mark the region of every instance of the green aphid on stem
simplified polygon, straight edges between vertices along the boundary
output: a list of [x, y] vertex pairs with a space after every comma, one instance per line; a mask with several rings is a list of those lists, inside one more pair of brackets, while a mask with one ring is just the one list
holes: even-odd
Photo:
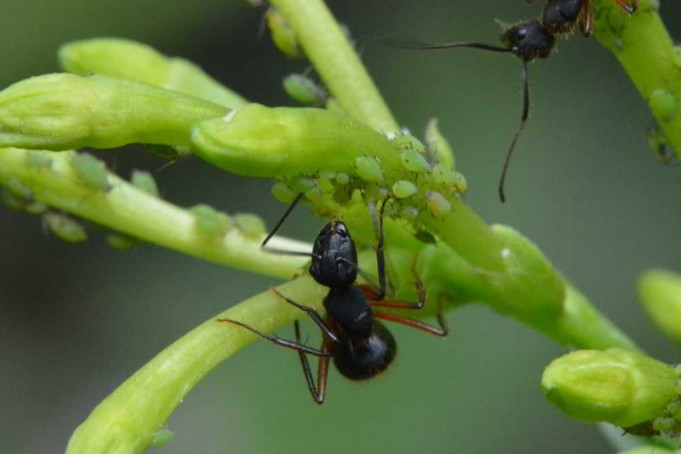
[[79, 180], [90, 188], [107, 192], [112, 188], [108, 180], [108, 175], [105, 163], [88, 153], [79, 153], [72, 156], [70, 163], [73, 170]]
[[162, 428], [156, 433], [150, 443], [150, 447], [156, 448], [165, 446], [166, 445], [173, 440], [174, 436], [173, 432], [166, 428]]
[[266, 233], [266, 226], [262, 218], [256, 215], [245, 213], [234, 214], [234, 222], [243, 234], [248, 237], [258, 238], [262, 236]]
[[385, 180], [381, 166], [378, 161], [374, 158], [366, 156], [355, 158], [356, 171], [358, 176], [367, 182], [376, 183], [381, 183]]
[[270, 29], [272, 41], [278, 49], [288, 57], [293, 58], [298, 58], [302, 56], [302, 52], [299, 46], [297, 35], [295, 31], [281, 14], [274, 8], [269, 8], [265, 14], [265, 18], [269, 29]]
[[289, 181], [289, 188], [296, 193], [304, 193], [310, 191], [316, 187], [316, 183], [314, 179], [309, 177], [300, 177], [298, 178], [294, 178]]
[[452, 211], [452, 207], [450, 202], [440, 193], [436, 191], [431, 191], [426, 194], [426, 203], [430, 211], [434, 217], [438, 218], [442, 218], [448, 214]]
[[418, 151], [414, 149], [408, 149], [401, 153], [401, 160], [403, 167], [407, 170], [411, 172], [418, 173], [424, 173], [430, 170], [431, 167], [426, 158], [423, 154]]
[[15, 178], [8, 178], [4, 183], [6, 190], [16, 197], [25, 202], [30, 202], [34, 200], [32, 190], [22, 182]]
[[197, 230], [202, 234], [208, 237], [214, 237], [218, 238], [223, 236], [233, 224], [232, 219], [226, 214], [218, 211], [209, 205], [201, 204], [189, 209], [195, 219], [195, 225]]
[[672, 120], [677, 115], [679, 108], [674, 94], [667, 90], [661, 89], [657, 89], [650, 95], [649, 104], [650, 108], [653, 114], [659, 121], [666, 122]]
[[324, 89], [307, 76], [300, 74], [290, 74], [283, 79], [283, 86], [287, 94], [294, 100], [303, 105], [320, 107], [324, 105], [328, 99], [328, 95]]
[[117, 233], [112, 233], [106, 236], [106, 241], [109, 247], [115, 250], [122, 251], [132, 249], [140, 243], [140, 240], [136, 238], [120, 233], [116, 232]]
[[401, 180], [394, 183], [392, 187], [392, 192], [396, 198], [401, 199], [409, 197], [417, 193], [418, 187], [414, 184], [409, 181]]
[[292, 203], [298, 194], [298, 193], [290, 189], [288, 185], [282, 181], [274, 183], [271, 188], [271, 193], [278, 201], [289, 204]]
[[49, 157], [37, 151], [29, 150], [26, 154], [26, 164], [29, 168], [40, 169], [47, 169], [51, 168], [53, 160]]
[[74, 243], [78, 243], [86, 241], [88, 237], [87, 233], [84, 228], [80, 223], [64, 214], [50, 211], [45, 213], [43, 217], [44, 222], [51, 232], [55, 234], [59, 238], [67, 242]]
[[146, 193], [155, 197], [159, 196], [158, 186], [153, 176], [149, 172], [138, 170], [133, 170], [131, 177], [131, 184], [138, 189]]

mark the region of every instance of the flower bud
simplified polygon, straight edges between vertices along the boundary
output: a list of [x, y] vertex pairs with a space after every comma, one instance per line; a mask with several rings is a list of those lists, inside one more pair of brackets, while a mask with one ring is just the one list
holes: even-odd
[[59, 59], [62, 67], [68, 72], [84, 76], [95, 74], [140, 82], [191, 95], [231, 108], [236, 108], [248, 103], [245, 99], [220, 84], [205, 73], [201, 68], [184, 59], [166, 57], [150, 46], [129, 40], [116, 38], [100, 38], [73, 42], [62, 46], [59, 51]]
[[192, 131], [192, 140], [195, 154], [221, 169], [247, 176], [264, 177], [280, 177], [316, 174], [322, 171], [347, 172], [354, 170], [355, 158], [366, 155], [379, 157], [393, 154], [391, 143], [382, 135], [365, 125], [347, 116], [316, 108], [271, 108], [256, 104], [249, 105], [234, 111], [225, 117], [200, 123]]
[[669, 338], [677, 342], [681, 342], [681, 278], [678, 274], [662, 270], [651, 270], [642, 275], [640, 279], [638, 289], [640, 298], [644, 309], [655, 325]]
[[212, 118], [224, 116], [227, 108], [190, 96], [145, 84], [102, 76], [81, 77], [69, 74], [49, 74], [28, 79], [17, 83], [0, 92], [0, 147], [43, 148], [57, 150], [86, 147], [111, 148], [131, 143], [158, 143], [170, 145], [189, 145], [189, 130], [196, 123]]
[[590, 422], [606, 422], [622, 427], [628, 427], [656, 418], [662, 414], [666, 406], [676, 395], [676, 374], [672, 367], [639, 353], [617, 349], [612, 349], [605, 351], [589, 350], [576, 351], [554, 360], [544, 371], [541, 386], [546, 397], [567, 414], [579, 420]]

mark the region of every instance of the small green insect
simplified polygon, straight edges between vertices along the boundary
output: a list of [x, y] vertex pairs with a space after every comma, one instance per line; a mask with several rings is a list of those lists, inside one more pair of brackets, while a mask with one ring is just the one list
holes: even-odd
[[139, 170], [133, 170], [131, 177], [131, 184], [138, 189], [148, 194], [153, 196], [158, 197], [159, 195], [158, 187], [156, 182], [152, 175], [148, 172]]
[[200, 204], [189, 209], [195, 219], [195, 227], [204, 235], [212, 237], [220, 237], [224, 235], [232, 225], [232, 220], [227, 214], [220, 212], [209, 206], [204, 204]]
[[112, 187], [108, 180], [108, 175], [105, 163], [88, 153], [77, 153], [70, 159], [71, 166], [79, 180], [90, 188], [100, 190], [107, 193]]
[[55, 235], [66, 242], [75, 243], [83, 242], [87, 240], [88, 236], [83, 226], [75, 220], [62, 213], [50, 211], [44, 214], [43, 217], [45, 224]]

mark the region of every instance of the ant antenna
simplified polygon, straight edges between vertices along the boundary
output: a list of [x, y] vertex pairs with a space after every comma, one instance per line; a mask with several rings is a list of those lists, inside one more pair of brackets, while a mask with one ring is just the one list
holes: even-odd
[[521, 119], [521, 122], [513, 137], [506, 156], [499, 181], [498, 192], [501, 202], [505, 203], [506, 199], [505, 192], [505, 185], [506, 177], [510, 161], [517, 141], [525, 125], [529, 115], [529, 88], [528, 65], [527, 61], [523, 60], [523, 107]]
[[407, 41], [396, 38], [392, 38], [379, 38], [378, 42], [391, 47], [412, 50], [432, 50], [456, 48], [464, 47], [496, 52], [510, 52], [512, 51], [508, 48], [476, 42], [457, 42], [438, 44], [429, 44], [416, 41]]
[[266, 246], [270, 239], [274, 236], [304, 195], [303, 193], [299, 193], [286, 210], [283, 215], [272, 230], [266, 237], [261, 244], [261, 249], [262, 249], [268, 252], [285, 255], [296, 256], [302, 256], [316, 258], [320, 259], [320, 256], [307, 252], [286, 250], [284, 249], [270, 248]]

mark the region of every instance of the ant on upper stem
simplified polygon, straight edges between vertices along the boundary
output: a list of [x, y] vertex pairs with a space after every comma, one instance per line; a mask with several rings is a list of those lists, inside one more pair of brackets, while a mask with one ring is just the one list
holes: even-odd
[[[549, 0], [540, 19], [524, 22], [508, 27], [501, 36], [503, 47], [476, 42], [458, 42], [438, 44], [404, 43], [390, 39], [379, 40], [386, 44], [398, 48], [416, 50], [431, 50], [457, 48], [473, 48], [487, 51], [500, 52], [508, 52], [519, 58], [523, 64], [523, 106], [520, 124], [513, 136], [505, 158], [498, 186], [498, 193], [502, 203], [506, 201], [505, 188], [505, 181], [510, 161], [518, 139], [528, 118], [530, 105], [529, 92], [528, 63], [538, 58], [547, 58], [555, 48], [555, 36], [571, 33], [580, 17], [582, 17], [581, 27], [584, 35], [588, 36], [591, 32], [591, 14], [589, 6], [589, 0]], [[626, 12], [632, 13], [636, 10], [637, 0], [612, 0]], [[537, 0], [525, 0], [531, 4]]]
[[[352, 380], [365, 380], [376, 376], [388, 368], [396, 356], [396, 343], [391, 333], [379, 320], [387, 320], [415, 328], [439, 336], [447, 336], [448, 330], [443, 316], [441, 303], [439, 303], [436, 315], [439, 327], [391, 313], [373, 310], [373, 308], [420, 309], [425, 305], [426, 293], [421, 281], [417, 281], [419, 301], [415, 303], [384, 300], [386, 292], [383, 219], [387, 199], [382, 202], [378, 216], [378, 240], [376, 251], [379, 279], [379, 290], [355, 284], [359, 269], [357, 265], [357, 254], [354, 242], [345, 224], [339, 220], [332, 220], [325, 224], [316, 239], [311, 253], [285, 251], [266, 248], [267, 243], [284, 221], [301, 198], [300, 193], [262, 244], [263, 248], [272, 252], [312, 257], [309, 273], [321, 285], [329, 287], [329, 291], [323, 302], [326, 313], [324, 317], [314, 309], [301, 305], [272, 289], [282, 300], [305, 312], [322, 331], [323, 341], [320, 350], [302, 344], [298, 320], [294, 323], [295, 341], [286, 340], [260, 331], [243, 323], [230, 319], [218, 319], [218, 321], [236, 324], [274, 343], [297, 351], [311, 395], [318, 404], [324, 403], [329, 364], [331, 357], [339, 373]], [[313, 377], [307, 354], [319, 357], [316, 384]]]

